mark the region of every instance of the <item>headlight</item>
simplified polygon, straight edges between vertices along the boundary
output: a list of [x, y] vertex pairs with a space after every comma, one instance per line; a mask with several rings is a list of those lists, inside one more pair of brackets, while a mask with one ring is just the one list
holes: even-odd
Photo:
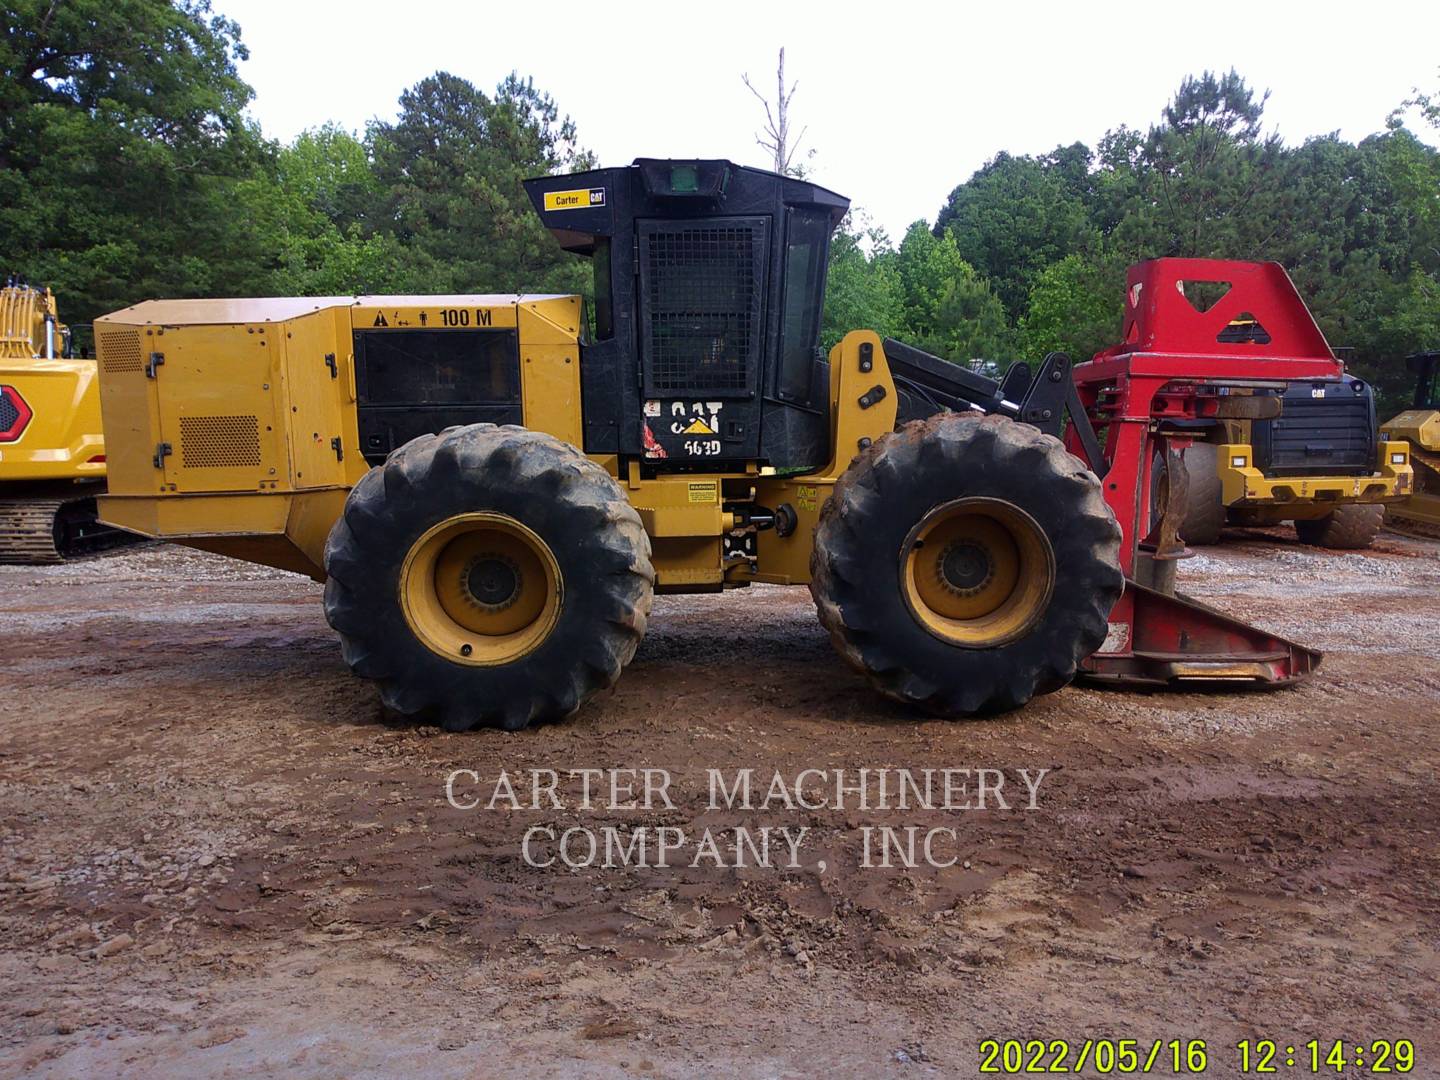
[[1390, 457], [1391, 464], [1396, 465], [1402, 465], [1406, 463], [1407, 459], [1407, 455], [1404, 453], [1392, 453]]
[[1236, 455], [1231, 457], [1231, 468], [1241, 468], [1245, 467], [1247, 463], [1247, 458], [1244, 456]]

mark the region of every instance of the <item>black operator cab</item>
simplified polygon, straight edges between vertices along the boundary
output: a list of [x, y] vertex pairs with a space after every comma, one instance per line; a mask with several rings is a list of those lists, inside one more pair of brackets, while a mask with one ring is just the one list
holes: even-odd
[[536, 210], [563, 248], [591, 259], [594, 267], [593, 333], [581, 349], [585, 452], [635, 455], [657, 470], [675, 471], [754, 461], [781, 468], [818, 468], [828, 457], [828, 365], [819, 348], [829, 241], [849, 205], [848, 199], [810, 183], [721, 160], [637, 160], [631, 166], [532, 179], [524, 182]]

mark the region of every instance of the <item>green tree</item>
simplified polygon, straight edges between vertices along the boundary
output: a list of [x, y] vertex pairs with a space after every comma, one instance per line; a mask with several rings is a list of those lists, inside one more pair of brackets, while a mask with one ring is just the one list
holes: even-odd
[[1153, 229], [1154, 211], [1147, 201], [1145, 193], [1151, 180], [1149, 164], [1145, 155], [1145, 134], [1123, 125], [1105, 132], [1097, 145], [1087, 209], [1091, 225], [1098, 237], [1098, 247], [1105, 252], [1133, 261], [1153, 255], [1149, 245]]
[[903, 332], [905, 325], [904, 289], [895, 266], [895, 256], [883, 232], [856, 223], [857, 212], [852, 211], [836, 231], [831, 244], [827, 274], [826, 296], [821, 338], [823, 347], [830, 350], [849, 330], [870, 329], [883, 336], [894, 336]]
[[1008, 352], [1013, 341], [1004, 307], [989, 285], [961, 255], [954, 237], [949, 231], [937, 237], [923, 220], [910, 226], [893, 260], [902, 288], [906, 337], [916, 346], [953, 361], [965, 363], [977, 358], [997, 359]]
[[1415, 218], [1417, 241], [1416, 256], [1431, 273], [1440, 270], [1440, 155], [1432, 146], [1421, 142], [1403, 123], [1406, 112], [1414, 109], [1423, 125], [1440, 136], [1440, 92], [1424, 93], [1417, 89], [1414, 95], [1393, 112], [1387, 121], [1387, 130], [1394, 137], [1386, 142], [1385, 166], [1387, 176], [1394, 188], [1398, 199]]
[[252, 91], [239, 77], [234, 63], [246, 55], [237, 26], [201, 0], [71, 0], [20, 0], [6, 7], [7, 30], [0, 42], [0, 250], [16, 271], [57, 288], [67, 318], [81, 322], [145, 296], [186, 296], [253, 291], [263, 287], [273, 265], [272, 148], [242, 115]]
[[[1004, 302], [1028, 356], [1059, 347], [1082, 359], [1115, 339], [1125, 267], [1138, 260], [1170, 255], [1279, 261], [1286, 266], [1332, 344], [1349, 348], [1347, 363], [1392, 401], [1406, 383], [1400, 356], [1435, 343], [1431, 306], [1440, 289], [1440, 152], [1405, 127], [1407, 118], [1424, 131], [1440, 131], [1440, 95], [1417, 90], [1389, 119], [1386, 131], [1354, 144], [1330, 134], [1291, 148], [1263, 129], [1266, 95], [1255, 93], [1234, 70], [1224, 74], [1205, 72], [1185, 79], [1146, 133], [1121, 126], [1107, 131], [1092, 153], [1078, 142], [1034, 158], [1000, 154], [953, 191], [937, 219], [934, 238], [953, 235], [958, 255], [988, 279]], [[938, 318], [934, 294], [916, 290], [916, 272], [902, 269], [911, 332], [933, 333]], [[926, 262], [906, 260], [902, 242], [902, 268]]]
[[1022, 314], [1032, 283], [1048, 265], [1069, 253], [1090, 246], [1092, 230], [1081, 191], [1076, 191], [1082, 147], [1057, 150], [1058, 158], [1015, 157], [1003, 152], [951, 192], [932, 229], [937, 237], [951, 233], [962, 258], [991, 283], [1012, 320]]
[[942, 297], [949, 283], [973, 270], [960, 254], [953, 235], [949, 231], [937, 237], [924, 220], [911, 224], [902, 240], [896, 255], [895, 266], [903, 285], [906, 321], [912, 329], [923, 329], [934, 325]]
[[370, 137], [377, 178], [386, 190], [384, 225], [404, 252], [398, 285], [412, 291], [449, 292], [581, 291], [586, 279], [580, 261], [560, 251], [541, 225], [520, 182], [532, 175], [592, 167], [594, 158], [578, 147], [574, 125], [532, 81], [512, 73], [491, 98], [463, 79], [441, 71], [402, 93], [397, 121], [372, 125]]
[[[1396, 304], [1391, 329], [1394, 340], [1390, 345], [1390, 355], [1397, 357], [1427, 348], [1440, 347], [1440, 281], [1435, 276], [1416, 269], [1404, 283]], [[1397, 408], [1403, 403], [1403, 393], [1411, 388], [1402, 381], [1393, 385], [1392, 399]]]
[[1115, 343], [1119, 338], [1126, 268], [1123, 261], [1091, 259], [1072, 254], [1051, 265], [1040, 276], [1032, 288], [1026, 313], [1020, 324], [1019, 333], [1022, 349], [1027, 359], [1038, 360], [1050, 351], [1065, 351], [1076, 362], [1088, 360], [1101, 349]]
[[999, 361], [1013, 351], [1013, 337], [1004, 307], [987, 282], [967, 265], [967, 270], [947, 284], [940, 299], [931, 336], [921, 338], [919, 346], [957, 363], [968, 364], [976, 360]]
[[1263, 108], [1269, 93], [1257, 97], [1234, 69], [1221, 77], [1207, 71], [1196, 77], [1187, 77], [1163, 112], [1161, 123], [1151, 128], [1145, 143], [1146, 181], [1140, 192], [1153, 208], [1152, 254], [1198, 257], [1261, 258], [1265, 242], [1282, 227], [1276, 216], [1283, 148], [1278, 135], [1262, 135]]
[[403, 254], [393, 237], [377, 231], [377, 217], [385, 193], [374, 172], [365, 143], [343, 128], [330, 124], [304, 132], [279, 153], [277, 164], [278, 241], [280, 256], [272, 290], [282, 295], [336, 295], [388, 291], [397, 275]]

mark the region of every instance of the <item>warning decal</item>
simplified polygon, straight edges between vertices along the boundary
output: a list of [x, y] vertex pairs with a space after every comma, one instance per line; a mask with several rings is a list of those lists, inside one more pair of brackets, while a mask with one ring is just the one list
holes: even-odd
[[601, 207], [606, 204], [606, 193], [604, 188], [547, 192], [544, 196], [544, 210], [549, 211], [568, 210]]
[[718, 499], [718, 484], [712, 480], [705, 482], [689, 482], [688, 487], [688, 502], [693, 503], [715, 503]]

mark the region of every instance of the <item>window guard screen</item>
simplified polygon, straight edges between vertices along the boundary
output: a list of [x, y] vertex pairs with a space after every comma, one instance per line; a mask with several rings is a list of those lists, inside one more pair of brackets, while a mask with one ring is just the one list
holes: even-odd
[[640, 222], [641, 335], [647, 397], [688, 397], [697, 395], [748, 396], [754, 389], [755, 374], [761, 365], [762, 315], [769, 224], [764, 218], [728, 218], [678, 222]]
[[373, 331], [357, 334], [358, 397], [361, 405], [439, 405], [508, 404], [519, 400], [518, 342], [514, 330], [406, 329]]

